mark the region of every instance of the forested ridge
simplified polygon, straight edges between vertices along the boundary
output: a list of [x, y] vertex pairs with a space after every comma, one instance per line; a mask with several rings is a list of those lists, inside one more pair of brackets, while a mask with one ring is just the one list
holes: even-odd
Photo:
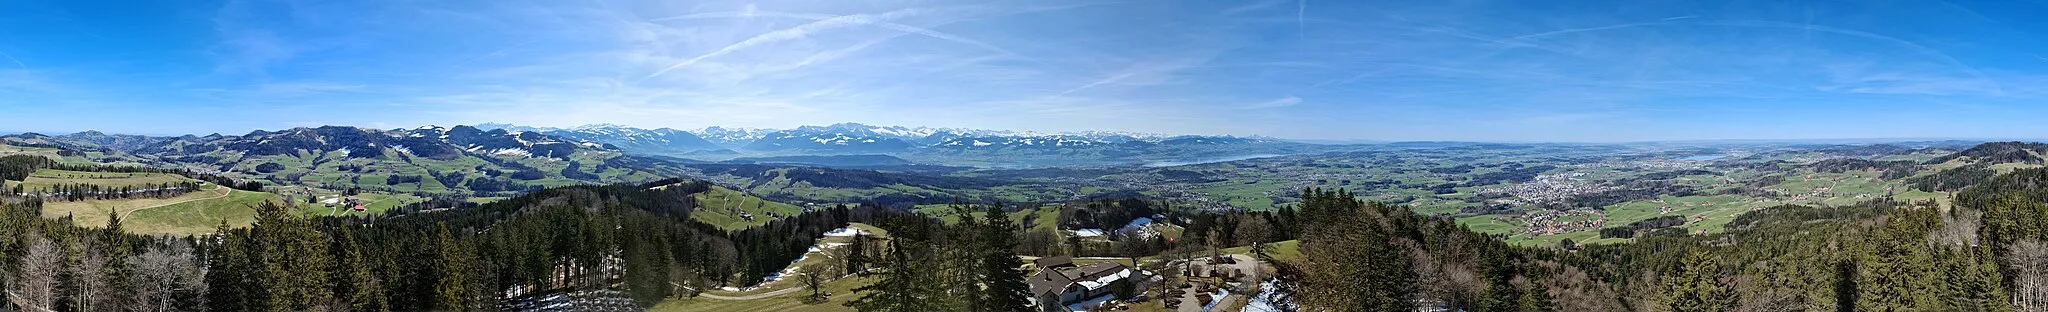
[[[674, 179], [645, 184], [551, 188], [492, 203], [445, 209], [410, 209], [378, 217], [298, 218], [279, 203], [259, 205], [256, 225], [189, 238], [124, 235], [118, 217], [105, 227], [85, 228], [41, 217], [39, 199], [12, 198], [0, 204], [0, 285], [15, 309], [26, 311], [102, 311], [119, 307], [140, 311], [485, 311], [525, 309], [542, 297], [567, 294], [614, 298], [629, 308], [643, 308], [710, 289], [754, 284], [786, 270], [827, 232], [860, 221], [889, 231], [887, 239], [861, 236], [826, 268], [799, 268], [809, 276], [858, 276], [864, 280], [843, 306], [865, 311], [1034, 311], [1018, 255], [1103, 255], [1136, 258], [1187, 254], [1245, 245], [1277, 271], [1275, 288], [1292, 296], [1273, 303], [1283, 309], [1306, 311], [1393, 311], [1423, 309], [1486, 311], [2042, 311], [2048, 303], [2048, 169], [2020, 169], [1962, 186], [1950, 204], [1879, 199], [1843, 206], [1784, 205], [1753, 211], [1728, 223], [1725, 232], [1703, 235], [1632, 233], [1686, 222], [1668, 217], [1617, 228], [1614, 237], [1634, 237], [1624, 244], [1517, 246], [1461, 226], [1454, 219], [1417, 214], [1405, 206], [1359, 200], [1345, 190], [1307, 189], [1299, 203], [1268, 212], [1177, 210], [1139, 198], [1101, 198], [1070, 204], [1055, 223], [1107, 229], [1154, 213], [1187, 230], [1178, 240], [1118, 238], [1117, 245], [1060, 250], [1037, 231], [1025, 231], [1037, 214], [1013, 221], [1013, 206], [956, 204], [949, 222], [874, 205], [824, 207], [748, 229], [724, 231], [689, 218], [698, 206], [693, 195], [711, 189], [708, 182]], [[1267, 243], [1297, 239], [1299, 259], [1277, 259]]]
[[1952, 207], [1930, 202], [1901, 202], [1883, 198], [1841, 207], [1780, 206], [1752, 212], [1734, 220], [1721, 234], [1640, 236], [1627, 243], [1578, 246], [1568, 241], [1557, 247], [1513, 247], [1486, 235], [1467, 230], [1450, 220], [1418, 216], [1403, 207], [1359, 201], [1340, 191], [1311, 191], [1303, 196], [1300, 239], [1304, 261], [1283, 264], [1283, 282], [1303, 310], [1383, 311], [1425, 308], [1484, 311], [2040, 311], [2048, 306], [2048, 221], [2048, 169], [2020, 169], [1961, 189]]
[[40, 217], [38, 200], [11, 200], [0, 207], [0, 247], [9, 273], [3, 283], [16, 306], [27, 311], [98, 311], [133, 306], [142, 311], [319, 311], [484, 311], [504, 309], [528, 297], [583, 291], [615, 293], [643, 307], [700, 289], [751, 284], [787, 266], [825, 232], [873, 217], [884, 210], [870, 206], [825, 208], [740, 231], [726, 232], [686, 218], [695, 207], [690, 195], [709, 187], [699, 182], [688, 182], [658, 190], [632, 185], [555, 188], [469, 209], [426, 212], [391, 218], [298, 218], [276, 202], [259, 205], [256, 225], [246, 228], [221, 227], [218, 234], [173, 239], [122, 234], [117, 217], [108, 228], [80, 228]]

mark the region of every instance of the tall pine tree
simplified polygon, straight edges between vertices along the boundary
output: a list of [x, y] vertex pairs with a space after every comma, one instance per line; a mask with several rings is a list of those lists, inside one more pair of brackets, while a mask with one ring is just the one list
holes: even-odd
[[984, 283], [983, 296], [976, 310], [996, 312], [1027, 312], [1034, 311], [1031, 306], [1029, 285], [1025, 282], [1026, 274], [1019, 266], [1019, 261], [1013, 251], [1017, 248], [1018, 224], [1011, 222], [1003, 211], [1000, 204], [985, 206], [983, 230], [981, 234], [982, 252], [979, 265]]

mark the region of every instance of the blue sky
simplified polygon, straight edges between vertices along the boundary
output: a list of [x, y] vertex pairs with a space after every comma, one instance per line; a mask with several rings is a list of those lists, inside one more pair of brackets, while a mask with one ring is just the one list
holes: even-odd
[[645, 127], [784, 127], [842, 122], [1045, 131], [1109, 130], [1326, 139], [1545, 141], [1621, 141], [1736, 138], [2043, 137], [2048, 127], [2048, 1], [1399, 1], [1071, 1], [665, 1], [549, 0], [155, 1], [13, 0], [0, 6], [0, 131], [68, 132], [88, 129], [142, 134], [225, 133], [328, 124], [389, 128], [494, 122], [547, 126], [611, 123]]

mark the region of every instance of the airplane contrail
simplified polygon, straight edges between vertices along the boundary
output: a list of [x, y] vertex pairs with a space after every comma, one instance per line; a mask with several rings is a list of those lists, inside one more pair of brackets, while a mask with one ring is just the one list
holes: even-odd
[[1930, 57], [1945, 61], [1969, 73], [1976, 78], [1991, 84], [1998, 93], [2004, 94], [2002, 86], [1975, 68], [1946, 53], [1906, 40], [1874, 33], [1856, 30], [1806, 24], [1798, 24], [1764, 21], [1717, 21], [1701, 23], [1710, 25], [1760, 27], [1793, 28], [1810, 31], [1817, 31], [1852, 36], [1890, 42], [1904, 46], [1917, 53]]
[[870, 25], [888, 20], [921, 14], [922, 10], [913, 8], [888, 12], [876, 15], [866, 14], [859, 14], [836, 16], [789, 28], [761, 34], [719, 49], [675, 64], [639, 79], [636, 83], [658, 76], [682, 67], [688, 66], [709, 58], [721, 56], [763, 44], [792, 40], [806, 37], [815, 32], [855, 26]]
[[1535, 38], [1564, 34], [1590, 31], [1594, 31], [1649, 26], [1671, 24], [1670, 22], [1654, 22], [1650, 23], [1634, 23], [1613, 25], [1596, 27], [1568, 29], [1547, 32], [1513, 37], [1516, 40], [1523, 40]]
[[[1999, 93], [2003, 93], [2003, 87], [1975, 68], [1943, 52], [1906, 40], [1869, 32], [1808, 24], [1800, 24], [1766, 21], [1703, 21], [1699, 22], [1683, 22], [1687, 24], [1744, 27], [1786, 28], [1807, 31], [1816, 31], [1883, 41], [1903, 46], [1916, 53], [1943, 61], [1957, 67], [1978, 79], [1991, 84]], [[1682, 22], [1667, 22], [1634, 23], [1585, 28], [1569, 29], [1512, 37], [1512, 42], [1525, 43], [1527, 39], [1570, 33], [1638, 27], [1677, 24]]]
[[[650, 20], [654, 22], [691, 19], [724, 18], [772, 17], [803, 19], [817, 21], [826, 21], [840, 16], [821, 14], [805, 14], [755, 10], [751, 6], [749, 10], [737, 12], [713, 12], [654, 19]], [[861, 25], [873, 26], [945, 40], [953, 42], [971, 45], [1008, 54], [1014, 54], [998, 47], [975, 40], [929, 29], [893, 22], [884, 19], [870, 21]]]
[[10, 55], [0, 51], [0, 57], [4, 57], [13, 62], [23, 69], [28, 69], [28, 67], [22, 62], [15, 58]]
[[1138, 72], [1132, 71], [1098, 80], [1094, 82], [1058, 93], [1058, 95], [1065, 95], [1102, 85], [1116, 82], [1134, 76]]
[[504, 48], [502, 48], [486, 54], [461, 61], [450, 67], [460, 67], [467, 64], [481, 59], [488, 58], [500, 55], [509, 50], [520, 48], [540, 41], [539, 39], [535, 39]]

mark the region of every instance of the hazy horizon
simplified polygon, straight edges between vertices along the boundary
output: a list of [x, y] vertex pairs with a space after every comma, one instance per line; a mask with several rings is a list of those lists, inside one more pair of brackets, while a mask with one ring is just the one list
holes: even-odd
[[[2008, 141], [2048, 141], [2048, 138], [2002, 137], [1900, 137], [1776, 138], [1721, 138], [1619, 141], [1513, 140], [1412, 140], [1358, 139], [1327, 139], [1279, 137], [1251, 134], [1206, 134], [1137, 132], [1115, 131], [1141, 135], [1176, 136], [1203, 135], [1270, 138], [1312, 144], [1364, 144], [1432, 142], [1491, 143], [1524, 144], [1620, 144], [1643, 143], [1820, 143], [1843, 144], [1869, 144], [1946, 141], [1978, 141], [1985, 142]], [[349, 125], [319, 125], [324, 126], [340, 126], [379, 130], [401, 130], [425, 127], [444, 127], [467, 126], [483, 128], [487, 125], [573, 130], [577, 128], [611, 126], [637, 128], [651, 130], [665, 128], [695, 133], [708, 127], [743, 128], [731, 126], [712, 126], [687, 128], [669, 127], [640, 127], [612, 124], [591, 124], [563, 127], [549, 127], [487, 122], [474, 124], [429, 124], [406, 127], [380, 127]], [[93, 131], [114, 135], [138, 135], [154, 137], [175, 137], [188, 135], [203, 136], [214, 134], [227, 135], [242, 135], [257, 131], [273, 132], [301, 128], [320, 127], [316, 126], [297, 126], [280, 128], [249, 129], [240, 131], [196, 133], [137, 133], [106, 131], [94, 129], [70, 131], [28, 131], [0, 129], [0, 135], [12, 135], [30, 133], [57, 136]], [[855, 121], [804, 126], [829, 126], [844, 123], [860, 124], [878, 127], [890, 127], [946, 129], [1012, 131], [1017, 134], [1052, 135], [1076, 134], [1095, 130], [1044, 132], [1031, 132], [1007, 129], [869, 124]], [[743, 127], [754, 130], [793, 130], [798, 127], [780, 128], [765, 128]]]

